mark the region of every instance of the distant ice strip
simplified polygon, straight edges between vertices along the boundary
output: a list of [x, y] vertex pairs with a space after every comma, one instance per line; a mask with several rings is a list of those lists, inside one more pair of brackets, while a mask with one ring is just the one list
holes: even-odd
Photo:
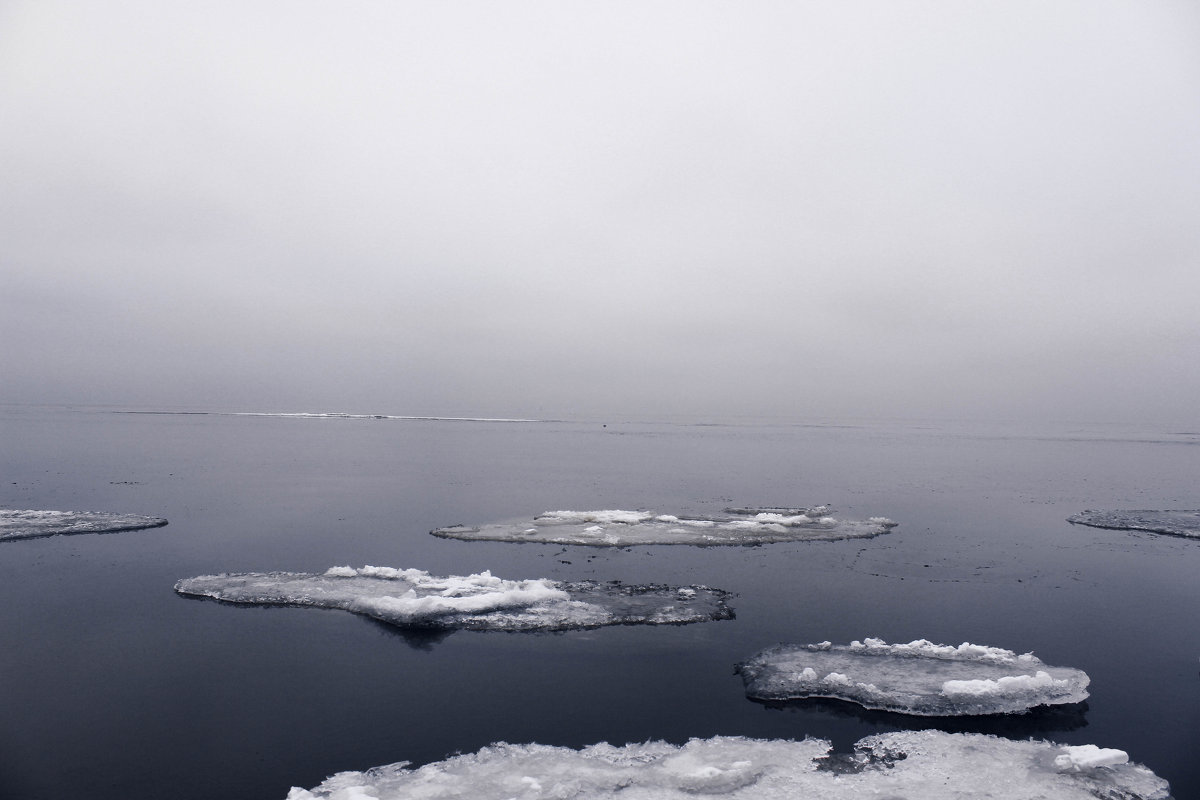
[[762, 700], [784, 700], [819, 697], [846, 700], [873, 709], [923, 716], [954, 716], [1021, 713], [1038, 706], [1081, 702], [1088, 697], [1089, 676], [1079, 669], [1049, 666], [1031, 654], [1018, 655], [1008, 650], [965, 643], [956, 647], [934, 644], [926, 640], [890, 645], [879, 639], [869, 638], [846, 645], [816, 644], [780, 644], [762, 651], [738, 667], [749, 697]]
[[274, 417], [289, 418], [402, 420], [417, 421], [503, 422], [518, 423], [532, 423], [545, 421], [536, 419], [429, 416], [417, 416], [370, 414], [355, 414], [339, 412], [229, 412], [207, 411], [122, 411], [115, 413], [155, 415], [226, 416]]
[[612, 510], [586, 511], [548, 511], [530, 520], [489, 524], [477, 527], [457, 526], [434, 529], [432, 535], [444, 538], [478, 541], [532, 542], [571, 545], [623, 547], [638, 545], [695, 545], [699, 546], [752, 545], [783, 542], [833, 540], [876, 536], [887, 532], [898, 523], [883, 517], [873, 517], [864, 521], [840, 520], [830, 515], [828, 506], [796, 509], [730, 509], [725, 514], [712, 516], [680, 516], [638, 511]]
[[427, 416], [386, 415], [380, 414], [355, 414], [332, 412], [319, 413], [315, 412], [230, 412], [229, 415], [238, 416], [309, 418], [366, 419], [387, 420], [486, 422], [515, 422], [528, 423], [542, 421], [534, 419]]
[[206, 597], [236, 603], [309, 606], [347, 610], [402, 627], [512, 631], [577, 629], [619, 624], [679, 624], [733, 618], [725, 601], [729, 593], [703, 586], [674, 587], [589, 581], [561, 582], [543, 579], [513, 581], [500, 579], [487, 572], [465, 576], [434, 577], [422, 570], [367, 566], [360, 569], [336, 566], [321, 574], [275, 572], [200, 576], [179, 581], [174, 589], [181, 594]]
[[1200, 538], [1200, 510], [1087, 510], [1081, 513], [1068, 517], [1068, 522], [1100, 528], [1142, 531], [1194, 538]]
[[698, 797], [758, 800], [897, 798], [991, 798], [995, 800], [1026, 800], [1037, 797], [1059, 800], [1167, 800], [1170, 785], [1145, 767], [1129, 761], [1125, 752], [1088, 745], [1069, 746], [1043, 741], [1016, 741], [983, 734], [952, 734], [931, 730], [880, 734], [860, 739], [851, 758], [840, 762], [829, 759], [830, 742], [819, 739], [797, 741], [720, 737], [692, 740], [680, 747], [659, 741], [617, 746], [601, 743], [578, 750], [537, 744], [515, 745], [500, 743], [412, 770], [405, 761], [360, 772], [340, 772], [313, 789], [291, 788], [286, 800], [461, 800], [559, 800], [608, 800], [626, 796], [640, 800], [693, 800]]
[[166, 519], [139, 515], [99, 512], [60, 511], [48, 510], [0, 510], [0, 540], [35, 538], [64, 534], [105, 533], [160, 527], [169, 523]]

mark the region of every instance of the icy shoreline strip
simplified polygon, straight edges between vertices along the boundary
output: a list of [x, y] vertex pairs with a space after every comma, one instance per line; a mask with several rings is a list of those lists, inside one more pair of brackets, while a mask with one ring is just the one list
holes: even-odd
[[0, 510], [0, 541], [45, 537], [49, 536], [94, 533], [110, 533], [161, 527], [168, 524], [167, 519], [140, 515], [103, 512], [60, 511], [48, 510]]
[[802, 541], [828, 541], [853, 538], [868, 538], [886, 533], [898, 524], [884, 517], [872, 517], [864, 521], [836, 519], [827, 506], [785, 509], [730, 509], [724, 514], [707, 516], [662, 514], [614, 509], [590, 511], [547, 511], [531, 519], [489, 524], [476, 527], [458, 525], [434, 529], [430, 533], [436, 537], [469, 541], [527, 542], [604, 547], [624, 547], [642, 545], [730, 546]]
[[1192, 538], [1200, 538], [1200, 510], [1086, 510], [1067, 518], [1068, 522], [1097, 528], [1141, 531]]
[[546, 800], [569, 797], [575, 800], [610, 800], [628, 795], [643, 800], [681, 800], [715, 796], [732, 800], [794, 800], [805, 797], [826, 800], [860, 800], [865, 797], [960, 798], [987, 796], [993, 800], [1026, 800], [1033, 797], [1052, 797], [1056, 800], [1095, 800], [1098, 796], [1128, 800], [1166, 800], [1170, 785], [1145, 767], [1131, 762], [1123, 751], [1039, 741], [1016, 741], [988, 735], [920, 731], [879, 734], [858, 741], [852, 759], [828, 769], [829, 742], [821, 739], [763, 740], [735, 737], [693, 739], [681, 746], [655, 741], [618, 747], [601, 743], [578, 750], [537, 744], [519, 745], [500, 743], [412, 770], [404, 761], [359, 772], [340, 772], [310, 791], [293, 786], [286, 800], [459, 800]]
[[735, 668], [743, 677], [747, 696], [759, 700], [790, 700], [812, 698], [832, 698], [856, 703], [866, 708], [924, 716], [957, 716], [1023, 713], [1037, 706], [1076, 703], [1087, 699], [1090, 679], [1081, 669], [1048, 666], [1030, 653], [1019, 655], [1009, 650], [965, 643], [956, 647], [919, 640], [905, 644], [890, 645], [879, 639], [870, 638], [847, 645], [815, 644], [780, 644], [762, 651]]
[[180, 594], [245, 604], [306, 606], [346, 610], [404, 628], [522, 631], [588, 628], [620, 624], [679, 624], [733, 618], [723, 591], [701, 586], [674, 587], [589, 581], [559, 582], [546, 579], [504, 580], [486, 572], [465, 576], [435, 577], [421, 570], [370, 566], [359, 568], [334, 567], [321, 574], [275, 572], [201, 576], [178, 581], [174, 590]]

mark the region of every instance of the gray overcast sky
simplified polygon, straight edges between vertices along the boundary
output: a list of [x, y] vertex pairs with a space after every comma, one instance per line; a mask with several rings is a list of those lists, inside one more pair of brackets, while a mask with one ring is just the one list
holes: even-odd
[[1200, 6], [1190, 0], [931, 2], [203, 2], [7, 2], [0, 4], [0, 402], [94, 403], [252, 410], [539, 416], [893, 416], [1200, 422]]

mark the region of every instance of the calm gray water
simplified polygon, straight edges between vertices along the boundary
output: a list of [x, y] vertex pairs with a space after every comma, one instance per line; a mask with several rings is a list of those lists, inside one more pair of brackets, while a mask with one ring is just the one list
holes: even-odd
[[[1200, 579], [1200, 541], [1072, 526], [1064, 518], [1086, 508], [1200, 508], [1200, 433], [1182, 429], [1124, 426], [885, 423], [798, 425], [599, 422], [511, 423], [116, 413], [112, 410], [0, 407], [0, 507], [127, 512], [166, 516], [164, 529], [0, 543], [0, 799], [283, 798], [291, 785], [311, 787], [331, 773], [406, 760], [418, 765], [500, 740], [574, 746], [724, 735], [831, 738], [840, 749], [873, 732], [932, 726], [1121, 748], [1171, 782], [1176, 798], [1200, 797]], [[179, 597], [171, 589], [179, 578], [217, 572], [323, 569], [366, 564], [421, 568], [441, 575], [489, 570], [502, 577], [706, 584], [734, 591], [735, 620], [677, 627], [628, 627], [555, 634], [454, 633], [446, 636], [413, 635], [346, 613], [308, 609], [237, 607]], [[1090, 673], [1092, 695], [1085, 707], [994, 719], [922, 720], [823, 702], [770, 707], [747, 700], [732, 665], [774, 642], [848, 641], [865, 637], [1001, 646]], [[843, 517], [887, 516], [901, 523], [892, 534], [870, 540], [735, 548], [644, 547], [618, 550], [459, 542], [429, 537], [432, 527], [497, 521], [554, 509], [644, 508], [665, 513], [828, 503]]]

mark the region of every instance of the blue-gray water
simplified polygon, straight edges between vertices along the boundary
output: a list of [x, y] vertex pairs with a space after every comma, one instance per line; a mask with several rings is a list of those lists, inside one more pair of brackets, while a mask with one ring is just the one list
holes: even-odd
[[[0, 799], [283, 798], [291, 785], [313, 786], [333, 772], [407, 760], [419, 765], [499, 740], [566, 745], [732, 735], [830, 738], [843, 749], [865, 734], [910, 727], [941, 727], [1121, 748], [1171, 782], [1176, 798], [1200, 797], [1200, 541], [1069, 525], [1066, 516], [1087, 508], [1200, 508], [1200, 434], [1188, 430], [1135, 426], [874, 423], [805, 425], [560, 422], [514, 423], [113, 413], [110, 409], [0, 408], [0, 507], [127, 512], [166, 516], [167, 528], [0, 543]], [[215, 572], [294, 570], [366, 564], [421, 568], [440, 575], [492, 571], [504, 578], [588, 578], [716, 586], [733, 591], [736, 620], [677, 627], [626, 627], [556, 634], [455, 633], [444, 637], [415, 636], [346, 613], [308, 609], [237, 607], [181, 598], [171, 590], [178, 578]], [[867, 637], [1001, 646], [1090, 673], [1092, 696], [1084, 708], [994, 719], [921, 720], [828, 703], [771, 708], [746, 700], [732, 665], [773, 642], [847, 641]], [[887, 516], [901, 523], [893, 533], [872, 540], [733, 548], [646, 547], [618, 550], [456, 542], [428, 536], [433, 527], [510, 519], [552, 509], [646, 509], [667, 513], [828, 502], [844, 517]]]

